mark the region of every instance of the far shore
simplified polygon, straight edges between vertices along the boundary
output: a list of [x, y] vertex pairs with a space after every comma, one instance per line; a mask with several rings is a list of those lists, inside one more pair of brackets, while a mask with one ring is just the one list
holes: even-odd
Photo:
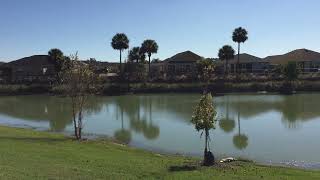
[[[97, 95], [106, 95], [108, 96], [117, 95], [136, 94], [147, 93], [202, 93], [205, 86], [205, 83], [107, 83], [99, 86], [98, 87], [100, 90]], [[286, 87], [285, 81], [267, 81], [263, 82], [213, 82], [208, 85], [208, 89], [215, 95], [222, 95], [232, 93], [271, 93], [288, 94], [283, 92]], [[36, 95], [40, 94], [51, 95], [64, 95], [64, 87], [60, 86], [40, 84], [32, 84], [28, 85], [18, 84], [11, 84], [7, 85], [0, 85], [0, 96], [21, 95]], [[293, 83], [294, 88], [293, 91], [298, 93], [301, 92], [320, 92], [320, 81], [316, 81], [300, 80]]]

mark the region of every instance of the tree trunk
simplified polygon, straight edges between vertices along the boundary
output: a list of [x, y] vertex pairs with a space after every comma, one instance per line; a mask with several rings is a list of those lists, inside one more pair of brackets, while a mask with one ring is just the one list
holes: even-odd
[[209, 133], [207, 129], [205, 129], [205, 146], [204, 155], [204, 159], [206, 162], [206, 158], [207, 156], [206, 155], [208, 151], [208, 135]]
[[240, 113], [238, 111], [238, 130], [239, 136], [241, 132], [239, 131], [241, 130], [240, 125]]
[[237, 61], [236, 70], [237, 76], [239, 74], [239, 70], [240, 56], [240, 43], [238, 43], [238, 52]]
[[76, 120], [74, 120], [74, 131], [76, 139], [80, 139], [78, 137], [78, 130], [76, 129], [78, 129], [76, 124]]
[[76, 120], [76, 116], [75, 107], [74, 102], [75, 104], [74, 99], [70, 100], [72, 101], [72, 111], [73, 115], [72, 113], [73, 117], [74, 130], [74, 134], [76, 138], [77, 140], [78, 138], [77, 125]]
[[228, 59], [226, 59], [226, 73], [228, 76]]
[[148, 70], [149, 81], [151, 78], [151, 73], [150, 69], [151, 59], [151, 55], [150, 54], [148, 55], [149, 59], [149, 72]]
[[79, 110], [78, 119], [78, 139], [79, 141], [82, 137], [82, 109]]
[[122, 50], [120, 50], [120, 66], [119, 67], [120, 75], [122, 75]]

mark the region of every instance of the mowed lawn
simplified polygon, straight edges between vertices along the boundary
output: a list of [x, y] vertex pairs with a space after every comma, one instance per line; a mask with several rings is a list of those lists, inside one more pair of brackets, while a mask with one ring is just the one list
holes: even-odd
[[162, 155], [117, 144], [110, 141], [88, 141], [78, 142], [62, 135], [23, 129], [4, 127], [0, 126], [0, 179], [68, 179], [172, 179], [320, 179], [320, 171], [311, 171], [279, 167], [275, 167], [263, 166], [248, 162], [236, 162], [214, 167], [202, 167], [198, 165], [201, 159]]

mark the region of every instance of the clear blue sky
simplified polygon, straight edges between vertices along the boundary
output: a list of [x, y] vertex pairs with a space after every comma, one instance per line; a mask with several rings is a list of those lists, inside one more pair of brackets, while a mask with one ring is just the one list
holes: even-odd
[[46, 54], [50, 48], [60, 48], [67, 55], [77, 51], [82, 59], [93, 57], [99, 60], [108, 61], [119, 61], [118, 52], [110, 48], [110, 42], [114, 33], [123, 32], [128, 35], [131, 47], [140, 45], [143, 40], [148, 38], [155, 39], [159, 46], [159, 52], [153, 57], [163, 59], [182, 51], [190, 50], [205, 57], [216, 57], [218, 49], [225, 44], [229, 44], [236, 48], [231, 39], [233, 29], [240, 26], [245, 27], [249, 32], [249, 40], [242, 47], [242, 51], [261, 57], [274, 54], [284, 53], [297, 48], [305, 48], [320, 51], [320, 0], [314, 0], [1, 0], [0, 5], [0, 61], [8, 61], [35, 54]]

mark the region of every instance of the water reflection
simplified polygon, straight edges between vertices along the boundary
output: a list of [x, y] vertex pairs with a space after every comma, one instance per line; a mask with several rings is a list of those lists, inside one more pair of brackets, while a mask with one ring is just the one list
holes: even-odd
[[[121, 113], [121, 120], [123, 123], [123, 113], [125, 113], [127, 117], [130, 124], [130, 130], [143, 134], [144, 137], [151, 140], [155, 139], [159, 136], [160, 132], [160, 130], [159, 126], [153, 124], [152, 115], [152, 106], [158, 102], [151, 97], [128, 96], [127, 96], [129, 99], [121, 97], [116, 97], [115, 96], [114, 101], [118, 109], [120, 109]], [[127, 141], [122, 141], [122, 142], [126, 143], [130, 143]], [[143, 115], [141, 117], [141, 111], [143, 111]], [[130, 132], [126, 132], [127, 135]], [[122, 130], [120, 131], [123, 131], [123, 127]]]
[[236, 148], [240, 150], [245, 149], [248, 145], [248, 139], [247, 135], [241, 133], [241, 127], [240, 112], [238, 112], [238, 134], [234, 135], [233, 138], [233, 143]]
[[[159, 113], [172, 114], [172, 121], [178, 121], [189, 125], [193, 107], [197, 102], [200, 96], [196, 94], [182, 94], [178, 95], [172, 94], [164, 94], [160, 95], [140, 95], [109, 97], [91, 97], [85, 107], [85, 111], [88, 116], [99, 114], [107, 110], [102, 107], [114, 107], [104, 118], [119, 122], [116, 129], [114, 129], [113, 134], [116, 139], [125, 143], [130, 143], [132, 139], [132, 133], [144, 135], [142, 136], [149, 140], [156, 140], [160, 135], [160, 128], [172, 128], [160, 126], [161, 122]], [[219, 116], [219, 126], [222, 131], [228, 134], [235, 134], [232, 141], [235, 147], [239, 149], [245, 149], [248, 145], [248, 136], [241, 131], [241, 120], [255, 119], [261, 115], [266, 113], [273, 112], [279, 113], [281, 118], [278, 118], [286, 128], [295, 129], [300, 126], [302, 123], [320, 116], [320, 111], [318, 111], [319, 94], [299, 94], [291, 96], [271, 95], [230, 95], [215, 98], [215, 103]], [[28, 121], [41, 122], [49, 122], [50, 130], [55, 131], [63, 131], [68, 125], [72, 124], [72, 117], [70, 105], [66, 98], [50, 96], [10, 96], [10, 97], [0, 97], [0, 114]], [[234, 132], [236, 124], [237, 119], [238, 132]]]
[[281, 113], [281, 119], [284, 125], [288, 128], [297, 128], [301, 122], [302, 122], [314, 119], [320, 116], [320, 111], [318, 111], [318, 108], [320, 96], [319, 94], [298, 94], [293, 96], [271, 95], [235, 95], [225, 96], [218, 99], [217, 106], [220, 110], [226, 109], [227, 113], [232, 115], [234, 118], [239, 111], [241, 114], [240, 118], [247, 119], [255, 118], [261, 114], [271, 112], [273, 111]]
[[219, 122], [219, 126], [224, 132], [229, 133], [233, 131], [235, 127], [235, 123], [234, 119], [230, 118], [229, 115], [229, 99], [227, 96], [227, 102], [223, 104], [225, 104], [225, 117], [221, 118], [220, 118]]

